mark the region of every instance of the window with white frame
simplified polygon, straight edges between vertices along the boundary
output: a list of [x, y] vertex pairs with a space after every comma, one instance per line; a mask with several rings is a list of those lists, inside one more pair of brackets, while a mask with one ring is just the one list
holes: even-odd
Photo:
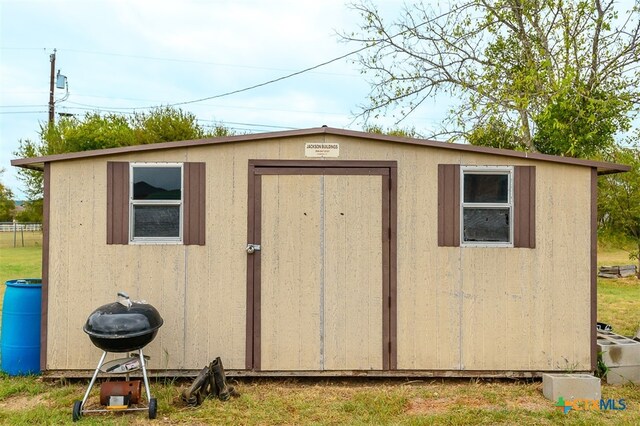
[[130, 170], [130, 242], [173, 242], [178, 243], [182, 241], [183, 179], [183, 168], [181, 163], [130, 163]]
[[461, 225], [462, 245], [484, 245], [511, 246], [513, 242], [513, 167], [498, 167], [466, 166], [461, 168]]

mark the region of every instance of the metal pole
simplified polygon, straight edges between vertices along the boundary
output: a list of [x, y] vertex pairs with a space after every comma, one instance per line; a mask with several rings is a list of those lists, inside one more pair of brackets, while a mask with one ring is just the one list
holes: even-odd
[[17, 224], [17, 223], [15, 219], [13, 221], [13, 231], [14, 235], [13, 242], [13, 246], [15, 249], [17, 245], [16, 242]]
[[146, 395], [147, 397], [147, 402], [150, 403], [152, 397], [151, 395], [148, 378], [146, 370], [146, 366], [144, 356], [142, 349], [141, 347], [138, 351], [141, 365], [142, 369]]
[[54, 49], [52, 54], [50, 54], [50, 61], [51, 65], [50, 74], [50, 82], [49, 105], [49, 116], [48, 118], [49, 128], [52, 128], [54, 121], [54, 92], [55, 84], [54, 86], [55, 74], [55, 67], [56, 53], [56, 49]]
[[81, 411], [84, 406], [89, 396], [91, 390], [95, 382], [101, 367], [107, 354], [107, 351], [104, 351], [101, 357], [97, 367], [90, 382], [89, 386], [83, 398], [81, 405]]

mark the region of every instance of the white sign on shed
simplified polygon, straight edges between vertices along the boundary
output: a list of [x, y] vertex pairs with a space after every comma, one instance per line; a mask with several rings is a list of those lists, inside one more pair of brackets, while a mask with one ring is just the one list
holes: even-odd
[[339, 157], [339, 143], [305, 143], [305, 157], [317, 158], [320, 157]]

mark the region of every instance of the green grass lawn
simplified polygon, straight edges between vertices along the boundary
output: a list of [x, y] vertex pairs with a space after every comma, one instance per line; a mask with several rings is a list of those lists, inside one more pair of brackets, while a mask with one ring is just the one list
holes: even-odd
[[[24, 232], [23, 237], [19, 232], [16, 236], [17, 247], [14, 248], [14, 235], [10, 232], [0, 232], [0, 301], [3, 300], [6, 281], [25, 278], [41, 278], [42, 270], [41, 266], [42, 254], [42, 232]], [[21, 245], [24, 240], [24, 247]], [[0, 312], [2, 310], [0, 302]]]
[[42, 241], [42, 232], [24, 232], [24, 246], [22, 246], [22, 240], [19, 232], [17, 235], [17, 247], [14, 248], [13, 233], [7, 232], [0, 232], [0, 279], [3, 283], [8, 280], [21, 278], [40, 277], [41, 273]]
[[19, 247], [10, 249], [0, 248], [0, 281], [3, 283], [9, 280], [24, 278], [41, 278], [42, 269], [41, 268], [42, 252], [41, 247]]
[[[266, 425], [271, 424], [305, 425], [310, 424], [394, 424], [417, 425], [518, 424], [544, 425], [561, 424], [591, 425], [608, 424], [635, 424], [640, 415], [640, 401], [638, 387], [603, 385], [602, 394], [605, 399], [625, 400], [628, 409], [621, 411], [573, 411], [565, 414], [543, 397], [541, 381], [423, 380], [269, 380], [245, 380], [234, 383], [242, 396], [225, 402], [211, 399], [194, 408], [184, 406], [180, 400], [180, 392], [188, 386], [187, 382], [152, 382], [152, 393], [158, 400], [158, 419], [149, 421], [146, 412], [134, 413], [85, 414], [80, 424], [169, 424], [173, 425], [240, 424]], [[71, 423], [71, 413], [74, 400], [81, 399], [86, 389], [86, 381], [68, 383], [48, 383], [36, 378], [6, 378], [0, 378], [0, 423], [16, 425], [51, 424]], [[87, 407], [96, 409], [99, 392], [95, 387]]]
[[[613, 325], [613, 331], [620, 335], [634, 336], [640, 327], [640, 281], [635, 276], [622, 279], [612, 279], [598, 278], [598, 320]], [[619, 265], [634, 264], [629, 258], [628, 251], [620, 249], [600, 246], [598, 254], [598, 266], [607, 265]]]
[[[628, 409], [621, 411], [574, 411], [564, 414], [542, 395], [542, 383], [538, 380], [410, 380], [246, 380], [235, 383], [242, 396], [227, 402], [208, 400], [198, 408], [185, 407], [180, 400], [180, 393], [190, 383], [178, 381], [152, 381], [152, 391], [159, 403], [157, 420], [149, 421], [145, 413], [86, 414], [80, 424], [185, 424], [404, 424], [411, 425], [522, 424], [543, 425], [562, 424], [575, 425], [622, 424], [635, 425], [640, 417], [640, 386], [602, 386], [602, 396], [606, 399], [625, 400]], [[22, 425], [71, 423], [72, 402], [83, 397], [88, 381], [74, 381], [46, 382], [36, 377], [11, 378], [0, 374], [0, 424]], [[611, 324], [617, 333], [632, 335], [640, 322], [640, 281], [634, 278], [621, 280], [598, 279], [598, 300], [599, 320]], [[12, 248], [13, 239], [0, 235], [0, 279], [2, 283], [10, 279], [40, 277], [41, 244], [35, 234], [27, 247]], [[599, 264], [629, 264], [626, 251], [609, 249], [603, 251]], [[88, 404], [96, 407], [99, 391], [96, 385]]]
[[598, 278], [598, 321], [611, 324], [615, 333], [627, 336], [634, 336], [640, 328], [640, 280], [633, 278], [621, 279], [615, 280]]

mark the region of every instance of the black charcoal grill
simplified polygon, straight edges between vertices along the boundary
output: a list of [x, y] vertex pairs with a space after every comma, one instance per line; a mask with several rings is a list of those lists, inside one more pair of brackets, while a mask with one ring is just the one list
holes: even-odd
[[[83, 329], [89, 336], [94, 345], [106, 352], [127, 352], [141, 349], [154, 339], [158, 330], [163, 325], [163, 320], [157, 310], [150, 304], [134, 302], [117, 302], [101, 306], [90, 315]], [[119, 293], [119, 297], [129, 300], [123, 293]]]
[[[137, 351], [134, 357], [138, 359], [142, 370], [148, 406], [137, 408], [124, 408], [120, 411], [149, 410], [149, 419], [155, 419], [157, 412], [157, 400], [151, 396], [145, 362], [145, 357], [142, 349], [154, 339], [164, 320], [152, 305], [142, 302], [131, 301], [128, 295], [121, 292], [117, 294], [119, 301], [101, 306], [90, 314], [83, 328], [84, 332], [88, 334], [93, 344], [104, 351], [82, 401], [75, 401], [73, 411], [73, 421], [79, 420], [84, 413], [95, 412], [104, 412], [112, 410], [100, 409], [88, 410], [84, 408], [91, 390], [104, 363], [107, 353], [112, 352], [119, 353]], [[122, 359], [123, 363], [134, 358]], [[127, 370], [127, 375], [132, 370]]]

